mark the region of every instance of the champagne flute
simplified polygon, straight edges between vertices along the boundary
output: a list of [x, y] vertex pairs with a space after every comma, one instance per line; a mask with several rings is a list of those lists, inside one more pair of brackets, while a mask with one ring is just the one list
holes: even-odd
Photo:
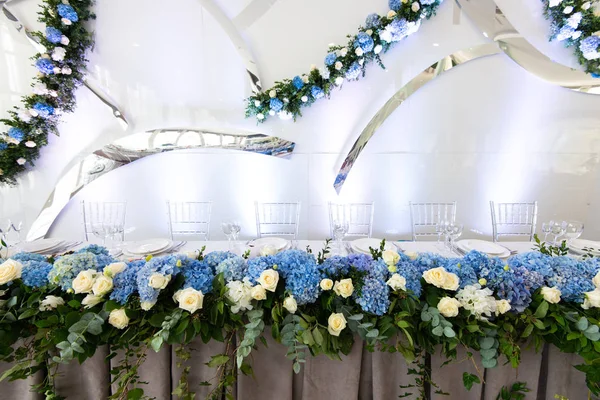
[[349, 229], [349, 225], [348, 221], [333, 221], [333, 231], [334, 239], [336, 240], [338, 252], [340, 255], [344, 255], [343, 240]]

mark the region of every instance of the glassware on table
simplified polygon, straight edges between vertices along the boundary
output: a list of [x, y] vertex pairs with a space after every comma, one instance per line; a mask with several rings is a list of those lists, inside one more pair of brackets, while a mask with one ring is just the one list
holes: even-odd
[[578, 221], [570, 220], [572, 221], [566, 221], [565, 234], [564, 234], [567, 240], [567, 244], [570, 244], [571, 241], [580, 237], [583, 232], [584, 228], [584, 224], [582, 222]]
[[557, 247], [557, 240], [565, 234], [566, 230], [567, 223], [564, 221], [550, 221], [553, 222], [551, 226], [551, 231], [554, 237], [553, 243], [555, 247], [556, 245]]
[[455, 223], [451, 223], [447, 225], [446, 230], [448, 240], [447, 242], [449, 246], [449, 249], [453, 251], [456, 249], [455, 241], [462, 235], [463, 229], [463, 224]]
[[333, 221], [333, 233], [337, 246], [337, 251], [339, 255], [345, 255], [346, 253], [343, 243], [343, 239], [349, 231], [349, 222], [344, 220], [339, 221], [335, 220], [337, 221]]
[[548, 221], [550, 222], [546, 222], [542, 223], [542, 233], [544, 233], [544, 242], [547, 242], [547, 238], [548, 236], [552, 231], [552, 227], [553, 221]]
[[241, 226], [239, 222], [235, 221], [228, 221], [221, 224], [223, 232], [226, 236], [228, 240], [230, 249], [232, 252], [235, 248], [235, 244], [237, 240], [239, 234], [241, 230]]

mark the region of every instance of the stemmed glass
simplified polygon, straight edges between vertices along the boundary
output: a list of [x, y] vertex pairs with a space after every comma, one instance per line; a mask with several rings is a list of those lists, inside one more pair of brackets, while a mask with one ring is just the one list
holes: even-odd
[[455, 244], [456, 239], [457, 239], [462, 235], [463, 229], [463, 224], [455, 223], [451, 223], [446, 226], [446, 234], [448, 239], [447, 242], [448, 246], [451, 251], [454, 251], [456, 247]]
[[221, 227], [229, 242], [229, 246], [230, 250], [234, 250], [235, 243], [241, 230], [241, 226], [239, 222], [235, 221], [226, 221], [221, 224]]
[[544, 242], [547, 242], [547, 238], [548, 236], [552, 231], [552, 226], [554, 222], [552, 221], [548, 222], [546, 222], [542, 223], [542, 233], [544, 233]]
[[343, 255], [345, 254], [343, 243], [343, 239], [347, 233], [349, 229], [349, 225], [348, 221], [340, 221], [333, 221], [333, 235], [335, 240], [337, 244], [338, 254]]
[[[435, 230], [438, 236], [437, 245], [438, 248], [442, 249], [447, 246], [448, 234], [448, 228], [452, 222], [452, 221], [444, 219], [443, 220], [439, 220], [436, 225]], [[444, 245], [441, 244], [441, 237], [444, 236]]]
[[551, 221], [551, 231], [554, 236], [554, 240], [553, 242], [554, 246], [557, 246], [557, 242], [558, 238], [564, 235], [566, 231], [567, 224], [565, 221], [559, 222], [557, 222]]
[[584, 228], [584, 224], [582, 222], [576, 221], [566, 221], [565, 234], [565, 235], [567, 239], [567, 244], [570, 244], [572, 240], [579, 238], [583, 232]]

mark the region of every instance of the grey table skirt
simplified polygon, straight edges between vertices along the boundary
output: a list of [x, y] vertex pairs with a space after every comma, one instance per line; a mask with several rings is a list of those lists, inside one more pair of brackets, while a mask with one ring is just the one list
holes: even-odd
[[[360, 340], [356, 342], [351, 353], [340, 361], [333, 361], [324, 356], [308, 357], [305, 366], [300, 374], [293, 374], [290, 361], [285, 358], [286, 349], [268, 337], [269, 348], [262, 347], [251, 354], [255, 378], [240, 375], [236, 389], [237, 400], [301, 400], [342, 400], [361, 399], [386, 400], [395, 399], [407, 391], [399, 386], [411, 384], [413, 377], [407, 374], [409, 368], [400, 354], [372, 353], [365, 350]], [[470, 361], [460, 361], [462, 357], [459, 353], [458, 362], [439, 368], [444, 359], [436, 355], [431, 356], [432, 379], [443, 391], [450, 392], [450, 397], [432, 394], [431, 399], [494, 400], [502, 386], [523, 380], [531, 390], [526, 399], [553, 399], [556, 393], [572, 400], [580, 400], [589, 398], [584, 375], [571, 366], [580, 362], [577, 356], [562, 353], [553, 347], [547, 347], [543, 355], [532, 350], [523, 350], [522, 362], [518, 370], [508, 366], [500, 366], [486, 371], [485, 385], [476, 385], [469, 391], [463, 388], [462, 377], [464, 371], [475, 373], [475, 369]], [[62, 366], [56, 384], [59, 394], [70, 399], [98, 400], [107, 398], [111, 393], [109, 366], [105, 359], [109, 352], [108, 347], [102, 347], [93, 357], [81, 365], [75, 362]], [[171, 399], [172, 388], [176, 387], [179, 377], [175, 355], [171, 348], [165, 347], [158, 354], [150, 350], [146, 361], [140, 369], [141, 380], [149, 383], [143, 386], [146, 394], [157, 399]], [[209, 391], [209, 387], [198, 385], [203, 381], [209, 381], [214, 375], [216, 370], [205, 365], [211, 356], [224, 352], [223, 343], [213, 342], [206, 345], [199, 340], [190, 346], [193, 350], [190, 362], [193, 367], [189, 377], [190, 388], [197, 393], [196, 399], [203, 399]], [[37, 376], [26, 381], [0, 382], [0, 399], [30, 400], [43, 397], [30, 391], [29, 386], [42, 378]], [[3, 371], [10, 366], [0, 365]]]

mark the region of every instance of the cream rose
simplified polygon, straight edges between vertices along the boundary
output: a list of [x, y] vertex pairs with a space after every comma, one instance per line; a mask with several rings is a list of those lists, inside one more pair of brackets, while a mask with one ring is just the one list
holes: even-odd
[[593, 283], [596, 288], [600, 288], [600, 271], [599, 271], [592, 280]]
[[140, 306], [142, 310], [147, 311], [151, 309], [157, 303], [155, 302], [151, 302], [145, 301], [140, 303]]
[[333, 336], [339, 336], [341, 332], [346, 326], [346, 319], [342, 313], [332, 313], [328, 319], [328, 332]]
[[346, 279], [342, 279], [341, 281], [336, 281], [333, 288], [334, 292], [339, 296], [341, 296], [345, 298], [347, 298], [352, 295], [354, 288], [351, 277]]
[[459, 287], [459, 279], [457, 275], [453, 273], [446, 273], [446, 278], [442, 287], [443, 289], [448, 290], [456, 291]]
[[297, 310], [297, 303], [293, 296], [288, 296], [288, 297], [284, 299], [283, 306], [286, 310], [292, 314], [294, 314]]
[[89, 309], [103, 301], [103, 299], [101, 296], [97, 296], [93, 294], [89, 294], [83, 299], [81, 304], [84, 305], [84, 308]]
[[404, 253], [410, 260], [415, 260], [418, 256], [418, 252], [408, 251]]
[[191, 313], [195, 312], [203, 307], [203, 302], [204, 296], [202, 292], [190, 287], [179, 291], [177, 298], [179, 305], [179, 307]]
[[7, 259], [4, 263], [0, 264], [0, 284], [5, 284], [21, 277], [22, 269], [23, 268], [22, 264], [17, 261], [11, 259]]
[[163, 275], [159, 273], [153, 273], [148, 279], [148, 285], [153, 288], [161, 290], [166, 288], [171, 279], [171, 275]]
[[582, 305], [583, 310], [584, 309], [595, 308], [600, 308], [600, 288], [599, 290], [598, 288], [593, 291], [587, 292], [584, 293], [585, 297], [584, 302]]
[[400, 290], [406, 290], [406, 281], [405, 277], [402, 276], [397, 273], [394, 273], [386, 283], [389, 286], [395, 291]]
[[333, 287], [333, 281], [330, 279], [326, 278], [321, 280], [320, 285], [321, 289], [325, 291], [331, 290]]
[[393, 250], [384, 250], [382, 254], [383, 261], [389, 266], [392, 266], [397, 264], [400, 259], [400, 256], [397, 251]]
[[93, 285], [92, 290], [93, 294], [99, 296], [103, 296], [109, 292], [113, 289], [113, 282], [112, 278], [105, 276], [100, 276], [96, 278], [96, 279]]
[[257, 281], [263, 287], [268, 291], [275, 292], [279, 280], [279, 276], [278, 272], [272, 269], [270, 269], [262, 272], [260, 276]]
[[48, 311], [56, 308], [60, 305], [64, 305], [65, 303], [64, 299], [60, 297], [49, 295], [45, 297], [45, 299], [40, 303], [39, 310], [42, 311]]
[[541, 293], [543, 297], [548, 303], [555, 304], [559, 303], [561, 299], [561, 292], [558, 288], [554, 287], [550, 288], [551, 287], [544, 287], [541, 289]]
[[449, 297], [443, 297], [438, 303], [437, 308], [441, 314], [445, 317], [454, 317], [458, 315], [461, 304], [457, 299]]
[[504, 299], [500, 300], [496, 300], [496, 315], [503, 314], [507, 312], [512, 308], [509, 301]]
[[262, 256], [266, 256], [273, 255], [277, 254], [277, 249], [272, 245], [264, 245], [260, 250], [260, 255]]
[[79, 272], [79, 273], [72, 283], [72, 287], [75, 293], [89, 293], [91, 292], [97, 275], [97, 271], [89, 269]]
[[446, 281], [447, 273], [444, 267], [438, 267], [434, 268], [428, 270], [423, 273], [423, 277], [427, 283], [431, 284], [437, 287], [442, 288]]
[[110, 312], [110, 313], [108, 321], [111, 325], [118, 329], [123, 329], [128, 326], [129, 322], [129, 318], [126, 314], [124, 309], [115, 309]]
[[251, 291], [251, 295], [254, 300], [265, 300], [267, 297], [265, 288], [260, 285], [260, 284], [253, 287], [252, 287]]
[[112, 278], [118, 274], [122, 272], [127, 268], [127, 264], [124, 262], [119, 262], [115, 263], [112, 263], [105, 267], [103, 271], [103, 274], [108, 277]]
[[397, 14], [394, 10], [390, 10], [389, 12], [388, 10], [387, 17], [389, 19], [393, 19]]

